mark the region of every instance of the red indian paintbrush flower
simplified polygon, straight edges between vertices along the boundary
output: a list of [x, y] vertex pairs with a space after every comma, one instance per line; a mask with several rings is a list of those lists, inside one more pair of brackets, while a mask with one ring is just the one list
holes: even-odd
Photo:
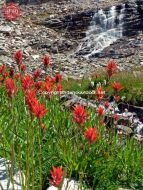
[[105, 108], [107, 109], [109, 106], [110, 105], [108, 101], [105, 101], [104, 104]]
[[116, 121], [120, 119], [120, 115], [115, 113], [113, 116], [113, 117]]
[[99, 106], [96, 111], [97, 111], [99, 117], [103, 116], [104, 112], [105, 112], [105, 108], [103, 106]]
[[40, 68], [36, 69], [33, 73], [33, 77], [34, 81], [41, 75], [42, 70]]
[[117, 68], [116, 61], [112, 60], [110, 60], [107, 65], [106, 70], [109, 78], [114, 74], [117, 72]]
[[14, 69], [12, 68], [10, 68], [9, 75], [12, 79], [14, 76]]
[[20, 66], [20, 70], [24, 72], [25, 70], [26, 72], [26, 65], [25, 64], [21, 64]]
[[51, 61], [49, 56], [45, 55], [43, 58], [43, 64], [45, 67], [49, 67], [47, 66], [51, 65]]
[[104, 91], [103, 91], [102, 87], [98, 87], [96, 90], [96, 95], [97, 99], [101, 101], [102, 100], [104, 95]]
[[115, 95], [114, 98], [116, 102], [119, 102], [121, 98], [119, 95]]
[[46, 84], [47, 83], [49, 83], [53, 84], [54, 82], [52, 77], [47, 76], [45, 79]]
[[93, 127], [89, 128], [85, 131], [84, 135], [88, 142], [91, 143], [95, 142], [97, 138], [97, 129], [95, 128], [91, 128]]
[[35, 103], [31, 104], [31, 108], [30, 106], [32, 114], [39, 119], [44, 117], [48, 110], [46, 109], [45, 109], [44, 105], [37, 101], [38, 102], [33, 102]]
[[57, 83], [61, 81], [62, 79], [62, 75], [59, 73], [58, 72], [55, 76], [55, 82]]
[[17, 64], [21, 64], [22, 63], [22, 59], [23, 55], [21, 51], [19, 50], [17, 51], [16, 51], [14, 55], [14, 59], [16, 60]]
[[51, 171], [50, 170], [51, 178], [52, 178], [50, 182], [51, 184], [52, 185], [57, 187], [61, 185], [62, 181], [63, 181], [64, 173], [63, 169], [60, 167], [53, 167]]
[[48, 82], [45, 83], [45, 88], [44, 88], [48, 95], [49, 94], [53, 91], [52, 90], [53, 86], [52, 83]]
[[57, 84], [56, 87], [56, 91], [58, 92], [63, 91], [63, 88], [61, 84]]
[[13, 97], [15, 95], [16, 91], [16, 90], [13, 79], [9, 78], [10, 79], [6, 79], [6, 87], [7, 93], [9, 97]]
[[73, 113], [73, 117], [74, 121], [78, 124], [82, 124], [86, 122], [87, 118], [87, 113], [83, 106], [79, 105], [76, 105], [74, 108]]
[[26, 102], [29, 107], [31, 107], [31, 105], [33, 105], [36, 101], [37, 103], [37, 99], [36, 95], [35, 90], [29, 89], [26, 91], [25, 98], [26, 96]]
[[21, 78], [20, 74], [18, 73], [17, 72], [14, 76], [15, 79], [18, 80]]
[[7, 68], [5, 64], [4, 64], [0, 66], [0, 76], [1, 74], [0, 78], [0, 82], [4, 82], [7, 77], [8, 77], [9, 73], [7, 70]]
[[0, 65], [0, 74], [3, 75], [6, 71], [7, 69], [5, 64], [1, 64], [3, 65]]
[[0, 73], [1, 77], [0, 78], [0, 82], [4, 82], [7, 77], [9, 74], [7, 70], [7, 68], [5, 64], [1, 64], [3, 65], [0, 65]]
[[38, 81], [34, 83], [34, 88], [35, 86], [36, 90], [39, 90], [43, 88], [44, 84], [44, 82], [42, 81]]
[[30, 89], [32, 87], [33, 83], [32, 77], [30, 75], [26, 75], [21, 79], [22, 85], [22, 86], [24, 89], [25, 90]]
[[112, 85], [112, 89], [113, 87], [114, 91], [118, 92], [123, 89], [123, 87], [119, 82], [114, 82]]
[[48, 110], [46, 109], [45, 109], [44, 105], [43, 105], [39, 102], [37, 98], [34, 90], [27, 90], [26, 93], [26, 104], [27, 104], [30, 111], [33, 115], [39, 119], [43, 117], [44, 117]]

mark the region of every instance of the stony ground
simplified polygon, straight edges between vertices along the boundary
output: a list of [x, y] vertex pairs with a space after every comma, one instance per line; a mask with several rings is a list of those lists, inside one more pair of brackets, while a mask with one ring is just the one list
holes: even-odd
[[[22, 50], [24, 54], [25, 61], [24, 62], [27, 66], [29, 72], [30, 72], [38, 67], [41, 67], [41, 59], [44, 54], [48, 54], [52, 57], [53, 65], [49, 73], [61, 72], [65, 78], [69, 76], [75, 78], [92, 75], [99, 67], [104, 67], [109, 57], [96, 58], [87, 60], [84, 58], [79, 56], [75, 57], [75, 52], [81, 40], [76, 39], [69, 37], [65, 35], [66, 31], [55, 30], [47, 27], [43, 25], [35, 23], [41, 22], [46, 19], [49, 20], [53, 18], [64, 17], [64, 16], [92, 8], [95, 9], [98, 7], [109, 7], [113, 2], [107, 3], [103, 1], [98, 3], [92, 0], [87, 1], [86, 3], [82, 1], [76, 1], [70, 2], [60, 1], [60, 3], [51, 2], [35, 5], [21, 5], [21, 15], [18, 20], [10, 22], [4, 19], [1, 12], [0, 25], [0, 63], [5, 63], [11, 67], [16, 67], [12, 57], [13, 53], [18, 49]], [[129, 52], [126, 57], [117, 59], [119, 69], [124, 70], [131, 69], [137, 66], [138, 68], [141, 64], [140, 63], [139, 55], [142, 50], [142, 36], [138, 35], [132, 39], [132, 38], [120, 41], [112, 45], [111, 45], [110, 49], [117, 48], [123, 46], [120, 50], [125, 49], [124, 52]], [[120, 3], [122, 1], [118, 0], [119, 1], [114, 1], [114, 4]], [[123, 41], [126, 41], [126, 46], [124, 46]], [[128, 45], [132, 43], [134, 45]]]

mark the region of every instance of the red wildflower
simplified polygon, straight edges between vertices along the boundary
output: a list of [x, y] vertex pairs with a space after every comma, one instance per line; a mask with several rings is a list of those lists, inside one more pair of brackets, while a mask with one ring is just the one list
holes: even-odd
[[6, 87], [7, 93], [9, 97], [13, 97], [16, 92], [16, 87], [15, 89], [14, 81], [10, 78], [11, 79], [7, 79], [6, 82]]
[[48, 77], [45, 78], [45, 82], [47, 83], [51, 82], [49, 83], [54, 83], [53, 78], [48, 76]]
[[0, 78], [0, 82], [4, 82], [4, 81], [9, 74], [7, 71], [7, 68], [5, 64], [2, 64], [0, 67], [0, 71], [1, 77]]
[[106, 70], [109, 78], [114, 74], [117, 72], [117, 68], [116, 61], [112, 60], [110, 60], [107, 65]]
[[114, 82], [112, 85], [112, 87], [114, 90], [114, 91], [118, 92], [123, 89], [122, 85], [118, 82]]
[[120, 115], [116, 114], [114, 114], [113, 117], [116, 121], [120, 119]]
[[105, 101], [104, 104], [105, 108], [107, 109], [109, 106], [110, 105], [108, 101]]
[[14, 57], [14, 58], [18, 64], [21, 64], [22, 63], [22, 59], [23, 55], [21, 51], [19, 50], [15, 52]]
[[21, 64], [20, 66], [20, 70], [24, 72], [25, 70], [26, 72], [26, 65], [25, 64]]
[[27, 104], [30, 111], [32, 112], [32, 106], [37, 103], [38, 100], [37, 99], [36, 94], [34, 90], [33, 90], [30, 89], [26, 91], [26, 96], [25, 94], [26, 98], [26, 104]]
[[32, 87], [33, 83], [32, 77], [30, 75], [26, 75], [21, 79], [22, 85], [22, 86], [24, 89], [25, 90], [30, 89]]
[[16, 73], [14, 77], [15, 77], [16, 80], [20, 79], [20, 74], [18, 73]]
[[33, 72], [33, 79], [36, 80], [41, 74], [41, 69], [39, 68]]
[[97, 132], [96, 128], [91, 128], [93, 127], [89, 128], [85, 131], [84, 135], [86, 139], [87, 139], [89, 143], [92, 143], [96, 141], [97, 137]]
[[7, 65], [4, 64], [0, 65], [0, 74], [2, 74], [3, 75], [6, 71], [6, 66]]
[[78, 124], [82, 124], [86, 122], [87, 118], [87, 114], [83, 106], [80, 105], [76, 105], [74, 108], [73, 113], [73, 117], [74, 121]]
[[12, 68], [10, 68], [9, 75], [12, 79], [14, 76], [14, 69]]
[[62, 183], [64, 175], [64, 172], [62, 168], [60, 167], [53, 167], [53, 168], [50, 172], [52, 180], [51, 178], [51, 185], [56, 186], [56, 187], [60, 186], [61, 182]]
[[58, 92], [63, 91], [63, 88], [61, 84], [57, 84], [56, 87], [56, 91]]
[[102, 87], [98, 87], [96, 90], [96, 93], [97, 99], [101, 101], [102, 100], [104, 95], [104, 91], [103, 91]]
[[47, 66], [51, 65], [51, 61], [49, 56], [45, 55], [43, 58], [43, 63], [45, 67], [49, 67]]
[[37, 90], [38, 90], [42, 89], [43, 85], [43, 81], [37, 81], [37, 83], [36, 81], [34, 85]]
[[52, 83], [48, 82], [46, 83], [45, 84], [45, 88], [44, 88], [48, 95], [49, 94], [52, 92]]
[[53, 79], [55, 83], [57, 83], [61, 81], [62, 79], [62, 75], [59, 73], [57, 73]]
[[120, 101], [121, 97], [119, 95], [115, 95], [117, 96], [114, 96], [115, 101], [118, 102]]
[[38, 99], [36, 103], [36, 100], [32, 105], [31, 103], [31, 108], [30, 106], [32, 114], [39, 119], [43, 117], [44, 117], [48, 110], [46, 109], [45, 109], [44, 105], [42, 105], [39, 101], [38, 103]]
[[28, 106], [30, 111], [33, 115], [39, 119], [43, 117], [44, 117], [44, 116], [47, 112], [49, 110], [45, 109], [44, 105], [43, 105], [39, 102], [37, 98], [34, 90], [27, 90], [26, 93], [26, 103]]
[[4, 78], [8, 77], [9, 74], [8, 71], [7, 71], [3, 73], [3, 76]]
[[99, 117], [103, 116], [103, 115], [105, 111], [104, 107], [103, 106], [99, 106], [101, 107], [98, 107], [96, 111], [97, 111]]

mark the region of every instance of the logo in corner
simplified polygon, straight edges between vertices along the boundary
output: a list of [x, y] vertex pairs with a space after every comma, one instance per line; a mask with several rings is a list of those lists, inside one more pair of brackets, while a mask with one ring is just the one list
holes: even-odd
[[20, 16], [20, 9], [19, 5], [18, 5], [14, 3], [10, 3], [6, 4], [3, 8], [3, 12], [2, 10], [3, 14], [3, 15], [5, 19], [10, 21], [15, 20]]

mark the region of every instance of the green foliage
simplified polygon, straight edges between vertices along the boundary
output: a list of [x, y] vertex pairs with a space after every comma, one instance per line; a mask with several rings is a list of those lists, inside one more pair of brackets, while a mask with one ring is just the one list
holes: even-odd
[[[99, 120], [95, 114], [95, 110], [88, 109], [88, 120], [83, 127], [79, 128], [73, 121], [71, 111], [68, 110], [62, 111], [58, 96], [54, 96], [51, 100], [45, 98], [44, 95], [39, 95], [39, 101], [46, 105], [48, 112], [46, 116], [40, 120], [42, 123], [46, 124], [46, 130], [41, 130], [39, 123], [35, 118], [31, 117], [26, 107], [24, 97], [23, 91], [19, 90], [12, 101], [8, 98], [4, 87], [0, 87], [0, 103], [1, 107], [0, 112], [0, 133], [2, 138], [0, 146], [0, 155], [10, 160], [14, 159], [17, 167], [26, 175], [26, 187], [23, 183], [23, 189], [31, 189], [38, 190], [43, 187], [39, 187], [40, 180], [42, 179], [42, 186], [46, 188], [49, 184], [48, 178], [50, 178], [50, 171], [53, 166], [61, 166], [63, 167], [67, 177], [70, 177], [80, 181], [86, 189], [97, 190], [116, 190], [119, 186], [134, 189], [143, 189], [143, 154], [142, 145], [131, 139], [127, 139], [124, 146], [122, 146], [122, 140], [119, 136], [115, 135], [114, 131], [107, 131], [106, 128], [99, 124]], [[84, 137], [84, 129], [91, 126], [95, 126], [98, 130], [98, 138], [96, 142], [92, 144], [89, 144]], [[39, 144], [42, 148], [40, 153]], [[40, 173], [40, 168], [41, 166], [42, 177]]]
[[[13, 98], [8, 97], [5, 87], [5, 80], [0, 87], [0, 103], [1, 107], [0, 112], [0, 135], [1, 139], [0, 148], [0, 156], [4, 157], [12, 162], [14, 166], [20, 170], [23, 173], [22, 190], [40, 190], [45, 189], [49, 186], [50, 176], [50, 171], [52, 167], [61, 166], [64, 171], [65, 177], [74, 179], [80, 182], [80, 183], [85, 190], [116, 190], [120, 187], [139, 190], [143, 189], [143, 149], [142, 144], [131, 138], [125, 138], [116, 134], [113, 128], [107, 130], [106, 125], [100, 124], [104, 121], [104, 117], [102, 118], [98, 117], [95, 109], [87, 108], [88, 118], [84, 125], [80, 126], [73, 121], [72, 110], [63, 110], [58, 95], [54, 95], [50, 98], [41, 93], [37, 93], [38, 101], [42, 103], [48, 110], [47, 114], [42, 118], [38, 119], [33, 116], [28, 109], [25, 99], [25, 93], [21, 86], [21, 82], [15, 79], [14, 80], [17, 90], [17, 91]], [[97, 85], [99, 82], [105, 91], [105, 99], [112, 95], [116, 95], [112, 88], [113, 81], [120, 81], [124, 88], [117, 94], [126, 97], [124, 101], [135, 104], [143, 104], [143, 91], [142, 78], [135, 77], [129, 73], [120, 73], [112, 77], [105, 83], [106, 75], [93, 76], [89, 79], [76, 80], [70, 79], [62, 82], [65, 91], [78, 91], [95, 90]], [[98, 132], [96, 141], [93, 143], [89, 143], [85, 137], [84, 133], [88, 127], [95, 127]], [[8, 173], [12, 177], [13, 167], [10, 167]], [[95, 94], [87, 97], [95, 99]], [[94, 88], [91, 84], [91, 81], [94, 81]], [[42, 129], [41, 124], [45, 125], [46, 127]], [[85, 97], [88, 95], [82, 95]]]
[[[134, 76], [132, 72], [128, 73], [124, 72], [119, 72], [119, 73], [113, 76], [109, 82], [109, 85], [105, 85], [103, 81], [107, 78], [106, 77], [104, 73], [99, 74], [98, 78], [97, 78], [93, 75], [90, 80], [88, 78], [79, 80], [69, 79], [65, 81], [63, 81], [63, 86], [65, 90], [72, 91], [87, 91], [94, 90], [96, 89], [96, 85], [100, 83], [102, 85], [106, 92], [105, 96], [107, 97], [113, 94], [113, 91], [111, 85], [114, 81], [118, 81], [123, 85], [123, 89], [119, 94], [120, 96], [124, 96], [125, 98], [125, 102], [131, 104], [140, 106], [143, 105], [143, 75], [141, 76]], [[95, 95], [89, 95], [83, 94], [80, 96], [87, 98], [95, 99]], [[92, 80], [94, 83], [94, 87], [92, 87], [91, 82]]]

